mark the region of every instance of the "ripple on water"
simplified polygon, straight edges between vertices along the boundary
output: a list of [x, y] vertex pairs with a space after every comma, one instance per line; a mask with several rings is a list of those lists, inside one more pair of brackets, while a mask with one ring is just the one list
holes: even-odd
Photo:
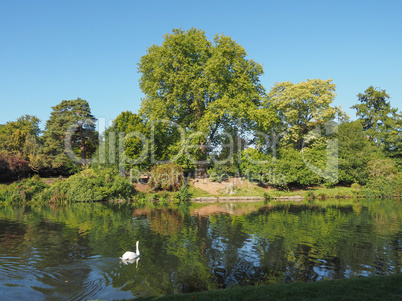
[[37, 296], [33, 299], [60, 300], [83, 300], [97, 298], [106, 298], [110, 297], [119, 298], [133, 298], [132, 292], [119, 292], [107, 283], [104, 274], [104, 270], [111, 269], [120, 263], [117, 258], [102, 258], [94, 256], [93, 258], [53, 267], [38, 268], [26, 263], [24, 259], [16, 257], [0, 257], [0, 283], [2, 295], [1, 300], [26, 300], [28, 296]]

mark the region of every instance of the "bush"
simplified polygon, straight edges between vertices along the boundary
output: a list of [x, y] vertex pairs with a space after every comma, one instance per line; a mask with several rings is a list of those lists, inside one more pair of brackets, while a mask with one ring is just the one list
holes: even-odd
[[87, 202], [108, 200], [117, 199], [130, 199], [135, 192], [134, 187], [130, 184], [128, 180], [120, 176], [116, 173], [108, 169], [95, 171], [91, 169], [87, 169], [79, 173], [74, 175], [65, 180], [58, 181], [52, 185], [50, 189], [47, 192], [45, 198], [47, 201], [54, 202], [65, 200], [71, 202]]
[[353, 191], [357, 191], [361, 189], [362, 187], [360, 184], [355, 182], [355, 183], [352, 184], [351, 187]]
[[353, 193], [356, 194], [360, 194], [358, 193], [362, 190], [362, 186], [358, 183], [356, 183], [356, 182], [352, 184], [351, 187]]
[[314, 201], [316, 197], [313, 191], [308, 191], [306, 195], [305, 194], [305, 199], [308, 201]]
[[174, 197], [174, 201], [177, 203], [184, 202], [184, 201], [188, 201], [191, 199], [192, 195], [192, 194], [189, 190], [187, 185], [183, 186], [182, 186], [179, 191], [175, 193]]
[[264, 202], [267, 203], [271, 201], [273, 199], [272, 196], [271, 196], [266, 192], [265, 191], [263, 195], [264, 199]]
[[284, 147], [278, 150], [276, 158], [262, 153], [256, 150], [249, 149], [242, 152], [242, 161], [240, 167], [243, 174], [249, 178], [257, 179], [274, 187], [282, 190], [286, 190], [292, 186], [307, 186], [320, 184], [325, 180], [309, 167], [314, 166], [324, 168], [325, 164], [325, 150], [318, 148], [306, 148], [301, 152], [292, 148]]
[[49, 186], [42, 181], [37, 175], [35, 177], [16, 182], [9, 185], [5, 185], [1, 187], [0, 192], [0, 203], [17, 203], [29, 201], [36, 199], [43, 191], [49, 187]]
[[372, 191], [376, 194], [383, 196], [390, 196], [396, 194], [400, 194], [402, 190], [402, 175], [398, 171], [394, 163], [395, 162], [388, 158], [386, 159], [379, 159], [370, 161], [367, 166], [368, 167], [369, 179], [367, 186]]
[[329, 197], [324, 193], [319, 193], [317, 197], [318, 199], [323, 200], [327, 199]]
[[150, 186], [154, 190], [178, 191], [184, 183], [183, 171], [182, 167], [176, 164], [172, 163], [167, 163], [169, 164], [155, 165], [150, 172]]
[[29, 162], [19, 156], [15, 155], [11, 155], [4, 152], [0, 152], [0, 182], [5, 182], [15, 180], [22, 178], [27, 177], [31, 170], [29, 166]]
[[208, 173], [209, 179], [212, 182], [221, 182], [229, 179], [230, 177], [239, 173], [235, 166], [224, 164], [215, 164], [212, 168], [208, 169]]
[[219, 175], [215, 170], [211, 168], [212, 169], [208, 169], [207, 173], [210, 181], [213, 182], [217, 182], [221, 183], [223, 179], [222, 175]]

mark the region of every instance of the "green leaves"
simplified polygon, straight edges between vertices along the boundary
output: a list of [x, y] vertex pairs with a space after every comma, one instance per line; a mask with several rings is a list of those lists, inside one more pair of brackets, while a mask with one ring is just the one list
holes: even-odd
[[350, 107], [356, 109], [356, 115], [363, 123], [363, 129], [368, 137], [372, 141], [383, 150], [385, 154], [395, 160], [401, 170], [402, 162], [402, 115], [397, 108], [392, 108], [388, 100], [390, 97], [385, 90], [371, 86], [363, 93], [359, 93], [357, 96], [360, 103]]
[[[173, 121], [190, 133], [203, 132], [206, 136], [202, 144], [213, 144], [216, 139], [215, 133], [232, 127], [236, 120], [242, 118], [249, 124], [258, 109], [264, 90], [259, 81], [259, 77], [263, 72], [261, 65], [247, 59], [245, 50], [232, 39], [223, 35], [216, 35], [213, 42], [208, 41], [203, 31], [193, 28], [187, 31], [176, 29], [170, 34], [166, 34], [161, 46], [153, 45], [147, 50], [147, 54], [142, 57], [138, 67], [141, 74], [140, 87], [145, 95], [141, 106], [140, 115], [145, 117], [147, 121], [162, 119]], [[205, 158], [205, 150], [200, 156]]]
[[302, 148], [303, 140], [306, 134], [321, 124], [321, 125], [337, 116], [342, 117], [346, 117], [346, 115], [340, 108], [331, 106], [335, 96], [335, 84], [332, 83], [332, 80], [311, 79], [295, 84], [288, 82], [277, 83], [272, 89], [265, 100], [264, 106], [272, 109], [277, 112], [280, 119], [275, 126], [285, 133], [284, 138], [284, 142], [293, 143], [294, 147], [299, 150]]
[[[81, 164], [86, 165], [85, 160], [93, 154], [97, 147], [98, 138], [95, 129], [96, 118], [92, 114], [88, 102], [85, 100], [78, 98], [74, 100], [64, 100], [59, 104], [53, 107], [50, 119], [46, 122], [46, 129], [44, 133], [44, 153], [51, 158], [51, 169], [67, 170], [71, 168], [73, 163], [71, 158], [77, 155], [81, 158]], [[70, 145], [70, 150], [66, 149], [66, 137]]]

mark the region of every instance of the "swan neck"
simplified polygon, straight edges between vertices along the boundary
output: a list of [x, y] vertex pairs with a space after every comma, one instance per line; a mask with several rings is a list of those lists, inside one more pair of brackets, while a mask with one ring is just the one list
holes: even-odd
[[140, 254], [139, 249], [139, 243], [137, 240], [136, 247], [136, 254], [139, 255]]

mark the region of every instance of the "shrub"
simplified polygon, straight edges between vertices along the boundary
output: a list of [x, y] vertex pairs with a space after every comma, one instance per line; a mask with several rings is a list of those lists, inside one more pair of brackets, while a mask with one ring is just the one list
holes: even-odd
[[355, 182], [355, 183], [352, 184], [351, 187], [353, 193], [355, 194], [359, 194], [360, 190], [361, 192], [362, 186], [360, 184]]
[[109, 198], [112, 198], [129, 199], [135, 194], [135, 190], [133, 185], [125, 178], [119, 176], [119, 177], [115, 178], [115, 179], [111, 188], [109, 192]]
[[185, 202], [183, 201], [188, 201], [191, 199], [192, 195], [192, 194], [189, 190], [188, 185], [185, 185], [180, 188], [178, 192], [177, 191], [174, 196], [174, 200], [176, 203]]
[[351, 187], [353, 191], [357, 191], [361, 189], [362, 187], [360, 184], [355, 182], [355, 183], [352, 184]]
[[402, 189], [402, 175], [398, 171], [394, 163], [395, 162], [388, 158], [386, 159], [381, 159], [373, 160], [368, 163], [368, 172], [369, 176], [368, 187], [371, 190], [375, 193], [382, 196], [390, 196], [394, 194], [399, 194]]
[[4, 152], [0, 152], [0, 181], [2, 182], [16, 180], [27, 176], [31, 170], [29, 166], [29, 162], [19, 156], [15, 155], [11, 155]]
[[108, 200], [115, 199], [130, 199], [135, 192], [134, 187], [130, 184], [128, 180], [109, 170], [100, 171], [102, 170], [95, 171], [91, 169], [87, 169], [82, 172], [69, 177], [68, 179], [55, 182], [47, 192], [45, 198], [50, 202], [57, 202], [62, 200], [66, 200], [70, 202], [87, 202]]
[[313, 191], [308, 191], [305, 197], [305, 198], [307, 201], [311, 201], [315, 200], [316, 197]]
[[183, 171], [182, 167], [176, 164], [172, 163], [167, 164], [155, 165], [152, 169], [150, 173], [150, 186], [154, 190], [178, 191], [184, 183]]
[[38, 176], [32, 178], [23, 180], [13, 183], [9, 185], [4, 185], [0, 190], [0, 202], [7, 203], [17, 203], [21, 202], [30, 201], [38, 197], [43, 191], [49, 187], [48, 185], [43, 182]]
[[230, 177], [234, 175], [239, 174], [238, 170], [233, 166], [225, 164], [215, 164], [212, 168], [208, 169], [208, 172], [209, 180], [213, 182], [220, 182], [228, 180]]
[[272, 196], [271, 196], [266, 192], [265, 191], [263, 195], [264, 199], [264, 202], [267, 203], [271, 201], [272, 200]]

